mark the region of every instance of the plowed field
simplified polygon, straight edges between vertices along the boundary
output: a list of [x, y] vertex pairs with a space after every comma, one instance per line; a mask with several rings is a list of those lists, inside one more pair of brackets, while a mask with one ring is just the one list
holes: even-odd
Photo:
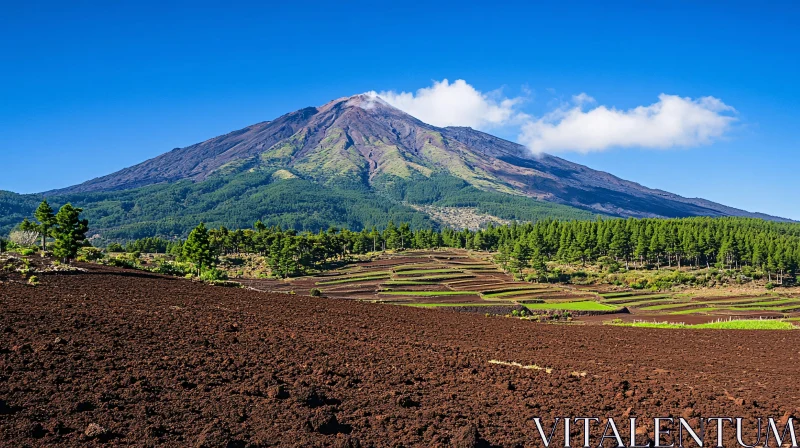
[[86, 265], [87, 273], [43, 275], [38, 288], [9, 282], [0, 285], [0, 446], [89, 446], [100, 445], [240, 447], [273, 446], [542, 446], [532, 417], [550, 420], [554, 416], [642, 417], [683, 416], [695, 420], [701, 416], [781, 417], [797, 413], [800, 332], [669, 330], [600, 326], [547, 325], [514, 319], [448, 311], [208, 286], [174, 278]]

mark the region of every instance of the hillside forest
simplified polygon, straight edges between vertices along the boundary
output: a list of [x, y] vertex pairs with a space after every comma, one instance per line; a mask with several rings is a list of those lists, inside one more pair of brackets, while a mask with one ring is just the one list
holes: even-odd
[[[408, 223], [396, 224], [390, 220], [382, 230], [376, 227], [355, 231], [333, 227], [314, 233], [266, 225], [259, 220], [249, 229], [208, 228], [202, 223], [194, 229], [186, 240], [150, 237], [128, 241], [124, 246], [114, 242], [108, 246], [107, 252], [150, 253], [172, 254], [177, 261], [192, 261], [210, 269], [219, 257], [253, 254], [263, 257], [273, 277], [289, 277], [324, 270], [331, 264], [348, 260], [355, 256], [385, 250], [456, 248], [491, 252], [495, 261], [506, 270], [530, 281], [570, 281], [585, 276], [589, 266], [606, 273], [672, 270], [679, 275], [682, 268], [726, 271], [741, 282], [763, 277], [770, 285], [794, 284], [800, 262], [800, 224], [775, 222], [752, 218], [727, 217], [723, 218], [693, 217], [673, 219], [597, 219], [592, 221], [547, 219], [532, 223], [514, 223], [500, 226], [490, 225], [483, 230], [415, 229]], [[26, 220], [20, 227], [29, 232], [39, 230], [42, 224]], [[638, 280], [629, 285], [641, 288], [658, 286]], [[33, 237], [30, 244], [38, 244], [39, 238]]]

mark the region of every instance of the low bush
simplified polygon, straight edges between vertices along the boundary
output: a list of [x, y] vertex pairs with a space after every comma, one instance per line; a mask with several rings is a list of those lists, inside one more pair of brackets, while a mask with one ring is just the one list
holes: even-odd
[[187, 277], [191, 278], [192, 274], [194, 270], [190, 263], [185, 263], [166, 261], [159, 261], [157, 264], [149, 269], [152, 272], [160, 274], [178, 276]]
[[77, 261], [86, 262], [96, 262], [105, 258], [105, 255], [101, 249], [90, 247], [85, 248], [81, 248], [78, 252]]
[[313, 297], [320, 297], [321, 295], [321, 290], [317, 288], [312, 288], [310, 291], [310, 295]]
[[106, 260], [104, 260], [103, 264], [110, 266], [131, 269], [137, 269], [139, 266], [138, 261], [127, 257], [110, 257]]
[[244, 286], [241, 283], [233, 281], [225, 280], [210, 280], [205, 282], [207, 283], [207, 284], [215, 286], [228, 287], [233, 287], [240, 288]]
[[226, 273], [216, 268], [211, 268], [204, 271], [200, 274], [200, 279], [206, 282], [223, 281], [229, 279]]

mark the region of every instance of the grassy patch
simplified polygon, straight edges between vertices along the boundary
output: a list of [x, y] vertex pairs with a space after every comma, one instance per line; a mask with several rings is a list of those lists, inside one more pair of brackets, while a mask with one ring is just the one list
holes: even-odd
[[796, 299], [777, 299], [779, 300], [764, 301], [747, 303], [743, 304], [738, 304], [736, 308], [746, 308], [765, 307], [781, 305], [791, 305], [799, 303]]
[[494, 303], [398, 303], [398, 305], [426, 308], [443, 307], [452, 307], [475, 306], [498, 306]]
[[729, 321], [714, 322], [705, 324], [690, 325], [662, 322], [642, 322], [615, 324], [614, 325], [628, 326], [646, 328], [692, 329], [725, 329], [748, 330], [791, 330], [796, 328], [792, 323], [780, 320], [733, 320]]
[[371, 276], [361, 277], [352, 277], [335, 280], [327, 281], [316, 282], [316, 285], [331, 285], [348, 283], [363, 282], [376, 280], [387, 279], [391, 277], [387, 274], [382, 275]]
[[674, 315], [682, 315], [698, 313], [704, 313], [719, 310], [719, 308], [713, 307], [704, 307], [700, 308], [695, 308], [684, 310], [670, 312], [667, 314]]
[[633, 295], [635, 293], [628, 291], [630, 292], [620, 292], [604, 293], [600, 293], [599, 295], [604, 298], [608, 299], [613, 298], [625, 297]]
[[476, 295], [479, 293], [472, 291], [382, 291], [377, 294], [384, 295], [397, 295], [420, 296], [443, 296], [466, 295]]
[[383, 283], [385, 285], [400, 285], [398, 286], [407, 285], [434, 285], [438, 282], [427, 281], [407, 280], [390, 280]]
[[611, 311], [619, 308], [593, 301], [577, 301], [575, 302], [549, 303], [528, 304], [524, 304], [525, 307], [532, 310], [557, 310], [580, 311]]
[[626, 296], [622, 298], [605, 299], [605, 301], [609, 303], [625, 303], [638, 301], [651, 300], [659, 299], [670, 298], [671, 296], [667, 294], [652, 294], [648, 295]]
[[648, 306], [640, 308], [641, 310], [646, 311], [651, 311], [666, 310], [674, 308], [678, 308], [688, 306], [697, 305], [699, 309], [705, 303], [699, 302], [680, 302], [678, 303], [672, 303], [656, 305], [652, 306]]
[[453, 275], [444, 274], [442, 275], [431, 275], [420, 277], [416, 277], [415, 280], [419, 280], [423, 281], [428, 280], [448, 280], [453, 279], [472, 278], [476, 276], [469, 274], [451, 274]]
[[443, 268], [441, 269], [418, 269], [398, 271], [396, 275], [403, 276], [407, 276], [431, 274], [442, 274], [446, 273], [453, 274], [459, 274], [463, 271], [452, 269]]
[[551, 291], [549, 288], [521, 287], [513, 288], [491, 290], [485, 291], [481, 294], [486, 297], [497, 297], [518, 295], [536, 293], [540, 292]]

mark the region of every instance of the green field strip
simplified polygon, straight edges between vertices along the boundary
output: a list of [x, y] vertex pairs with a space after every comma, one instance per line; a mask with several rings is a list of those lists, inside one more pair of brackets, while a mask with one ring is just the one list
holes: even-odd
[[666, 314], [673, 315], [682, 315], [700, 313], [704, 313], [712, 311], [719, 311], [721, 308], [711, 307], [704, 307], [702, 308], [696, 308], [678, 311], [670, 312]]
[[522, 294], [548, 292], [560, 292], [560, 291], [547, 288], [521, 287], [511, 288], [497, 289], [482, 291], [482, 294], [486, 297], [497, 297]]
[[424, 297], [435, 296], [447, 296], [470, 295], [478, 295], [478, 293], [473, 291], [382, 291], [377, 294], [384, 295], [416, 296]]
[[406, 280], [390, 280], [382, 283], [384, 285], [433, 285], [440, 284], [437, 282], [426, 281]]
[[391, 275], [393, 271], [389, 270], [383, 270], [381, 271], [361, 271], [357, 273], [337, 276], [333, 276], [332, 278], [336, 279], [353, 278], [373, 276], [380, 275]]
[[442, 268], [441, 265], [435, 264], [419, 264], [402, 264], [392, 269], [396, 272], [401, 272], [413, 270], [436, 269]]
[[626, 302], [618, 303], [614, 303], [610, 305], [621, 307], [635, 308], [643, 311], [646, 307], [654, 306], [670, 304], [671, 305], [683, 304], [685, 302], [676, 302], [670, 299], [660, 299], [662, 300], [648, 301], [639, 301], [631, 303], [624, 303]]
[[771, 312], [791, 312], [800, 309], [800, 303], [796, 304], [788, 304], [776, 306], [747, 307], [733, 307], [725, 308], [726, 310], [748, 312], [756, 312], [760, 311]]
[[593, 301], [578, 301], [574, 302], [549, 303], [533, 304], [524, 304], [525, 307], [532, 310], [555, 310], [578, 311], [611, 311], [616, 310], [619, 308]]
[[396, 275], [404, 277], [407, 276], [411, 276], [431, 274], [460, 274], [464, 272], [452, 269], [442, 268], [440, 269], [421, 269], [404, 271], [396, 272]]
[[792, 330], [797, 328], [792, 323], [779, 320], [756, 320], [739, 320], [716, 322], [702, 324], [690, 325], [669, 323], [641, 322], [632, 323], [612, 324], [613, 325], [647, 328], [680, 329], [718, 329], [722, 330], [726, 329], [733, 330]]
[[415, 280], [419, 280], [423, 281], [428, 280], [447, 280], [452, 279], [469, 278], [473, 278], [476, 276], [469, 274], [461, 274], [457, 275], [434, 275], [419, 277], [415, 278]]
[[447, 307], [457, 307], [480, 306], [499, 306], [495, 303], [397, 303], [399, 305], [424, 308]]
[[620, 298], [606, 299], [604, 297], [604, 302], [609, 303], [633, 302], [638, 301], [651, 300], [669, 298], [673, 297], [669, 294], [654, 294], [650, 295], [644, 295], [632, 296]]
[[603, 293], [599, 293], [600, 296], [604, 298], [611, 298], [626, 297], [635, 294], [635, 292], [628, 291], [630, 292], [621, 292]]
[[653, 311], [666, 310], [676, 308], [691, 306], [695, 306], [698, 308], [704, 308], [704, 303], [680, 302], [675, 302], [667, 304], [660, 305], [650, 306], [639, 308], [640, 310], [645, 311]]
[[800, 304], [800, 302], [796, 299], [780, 299], [776, 300], [748, 303], [744, 305], [737, 306], [737, 308], [763, 307], [767, 307], [780, 305], [791, 304]]
[[353, 283], [370, 281], [386, 279], [391, 278], [388, 274], [386, 275], [380, 275], [372, 277], [363, 277], [347, 278], [336, 280], [317, 282], [314, 284], [319, 285], [331, 285], [347, 283]]
[[456, 286], [458, 285], [467, 284], [471, 284], [474, 286], [482, 286], [485, 284], [491, 283], [478, 278], [472, 277], [471, 278], [463, 280], [458, 280], [447, 282], [450, 285]]

